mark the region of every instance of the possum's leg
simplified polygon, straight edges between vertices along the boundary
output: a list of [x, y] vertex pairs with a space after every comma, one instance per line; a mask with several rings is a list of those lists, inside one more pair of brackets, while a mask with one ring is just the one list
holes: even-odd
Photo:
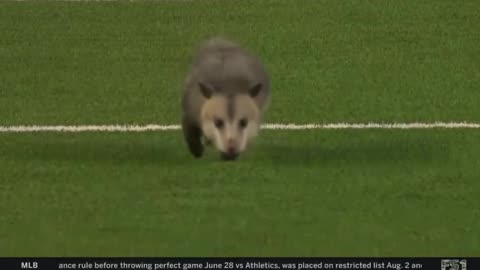
[[204, 149], [203, 145], [201, 141], [202, 133], [201, 129], [197, 126], [192, 124], [185, 120], [183, 120], [182, 124], [182, 128], [185, 140], [186, 140], [188, 147], [191, 153], [194, 157], [199, 158], [202, 156]]

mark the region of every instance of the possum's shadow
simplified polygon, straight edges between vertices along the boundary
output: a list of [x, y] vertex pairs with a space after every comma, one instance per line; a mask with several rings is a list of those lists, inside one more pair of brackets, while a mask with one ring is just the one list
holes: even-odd
[[281, 143], [277, 142], [263, 144], [261, 148], [257, 150], [262, 159], [266, 159], [273, 163], [284, 165], [312, 165], [334, 163], [363, 164], [374, 164], [404, 162], [427, 163], [437, 160], [441, 160], [447, 158], [449, 154], [449, 147], [447, 142], [438, 140], [426, 141], [420, 138], [389, 139], [375, 140], [375, 141], [364, 139], [349, 140], [345, 139], [333, 145], [321, 141], [315, 142], [309, 142]]
[[179, 146], [171, 143], [153, 143], [152, 141], [128, 140], [117, 141], [106, 138], [97, 138], [94, 140], [69, 140], [64, 137], [56, 141], [22, 140], [16, 144], [11, 144], [3, 149], [1, 154], [10, 158], [33, 161], [48, 161], [84, 163], [87, 162], [97, 163], [130, 164], [142, 164], [169, 165], [180, 164], [187, 156], [184, 151], [178, 151]]

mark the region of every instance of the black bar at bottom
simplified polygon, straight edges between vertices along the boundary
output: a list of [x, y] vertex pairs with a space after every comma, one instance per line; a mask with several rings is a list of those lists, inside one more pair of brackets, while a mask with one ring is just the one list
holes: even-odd
[[107, 270], [115, 269], [128, 270], [150, 270], [173, 269], [185, 270], [204, 269], [294, 269], [307, 269], [363, 270], [363, 269], [386, 270], [480, 270], [480, 257], [416, 258], [403, 258], [399, 257], [389, 258], [374, 257], [352, 258], [345, 257], [325, 258], [310, 258], [258, 257], [246, 258], [240, 257], [228, 258], [224, 257], [202, 258], [162, 258], [144, 257], [136, 258], [128, 257], [124, 258], [118, 257], [113, 258], [105, 257], [54, 257], [48, 258], [42, 257], [38, 258], [30, 257], [0, 258], [0, 269], [17, 270], [29, 269], [40, 270], [75, 269], [84, 269]]

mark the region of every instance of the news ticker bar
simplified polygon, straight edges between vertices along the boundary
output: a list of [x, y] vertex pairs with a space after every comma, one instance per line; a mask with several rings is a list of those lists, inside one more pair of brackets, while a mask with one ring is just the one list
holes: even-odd
[[19, 269], [52, 270], [65, 269], [126, 270], [149, 270], [172, 269], [188, 270], [199, 269], [293, 269], [325, 269], [358, 270], [363, 269], [386, 270], [414, 270], [418, 269], [427, 270], [480, 270], [480, 257], [447, 258], [402, 258], [398, 257], [392, 258], [369, 258], [365, 257], [361, 258], [336, 257], [332, 258], [291, 258], [279, 257], [267, 258], [263, 257], [243, 258], [238, 257], [230, 258], [161, 258], [146, 257], [138, 258], [128, 257], [124, 258], [118, 257], [42, 257], [38, 258], [30, 257], [0, 258], [0, 269], [14, 270]]

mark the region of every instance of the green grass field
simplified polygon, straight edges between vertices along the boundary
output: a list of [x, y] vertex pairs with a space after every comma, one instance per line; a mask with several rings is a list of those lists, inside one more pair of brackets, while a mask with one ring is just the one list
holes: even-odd
[[[203, 160], [194, 160], [187, 151], [179, 131], [134, 133], [0, 133], [0, 256], [448, 256], [479, 256], [480, 249], [480, 129], [433, 130], [333, 130], [263, 131], [253, 147], [237, 162], [221, 162], [211, 149]], [[195, 46], [206, 37], [221, 35], [237, 40], [261, 56], [272, 77], [273, 97], [266, 121], [272, 123], [291, 123], [480, 121], [480, 4], [477, 0], [453, 1], [434, 0], [420, 1], [249, 0], [243, 1], [75, 2], [0, 2], [0, 125], [177, 124], [180, 118], [180, 90]]]

